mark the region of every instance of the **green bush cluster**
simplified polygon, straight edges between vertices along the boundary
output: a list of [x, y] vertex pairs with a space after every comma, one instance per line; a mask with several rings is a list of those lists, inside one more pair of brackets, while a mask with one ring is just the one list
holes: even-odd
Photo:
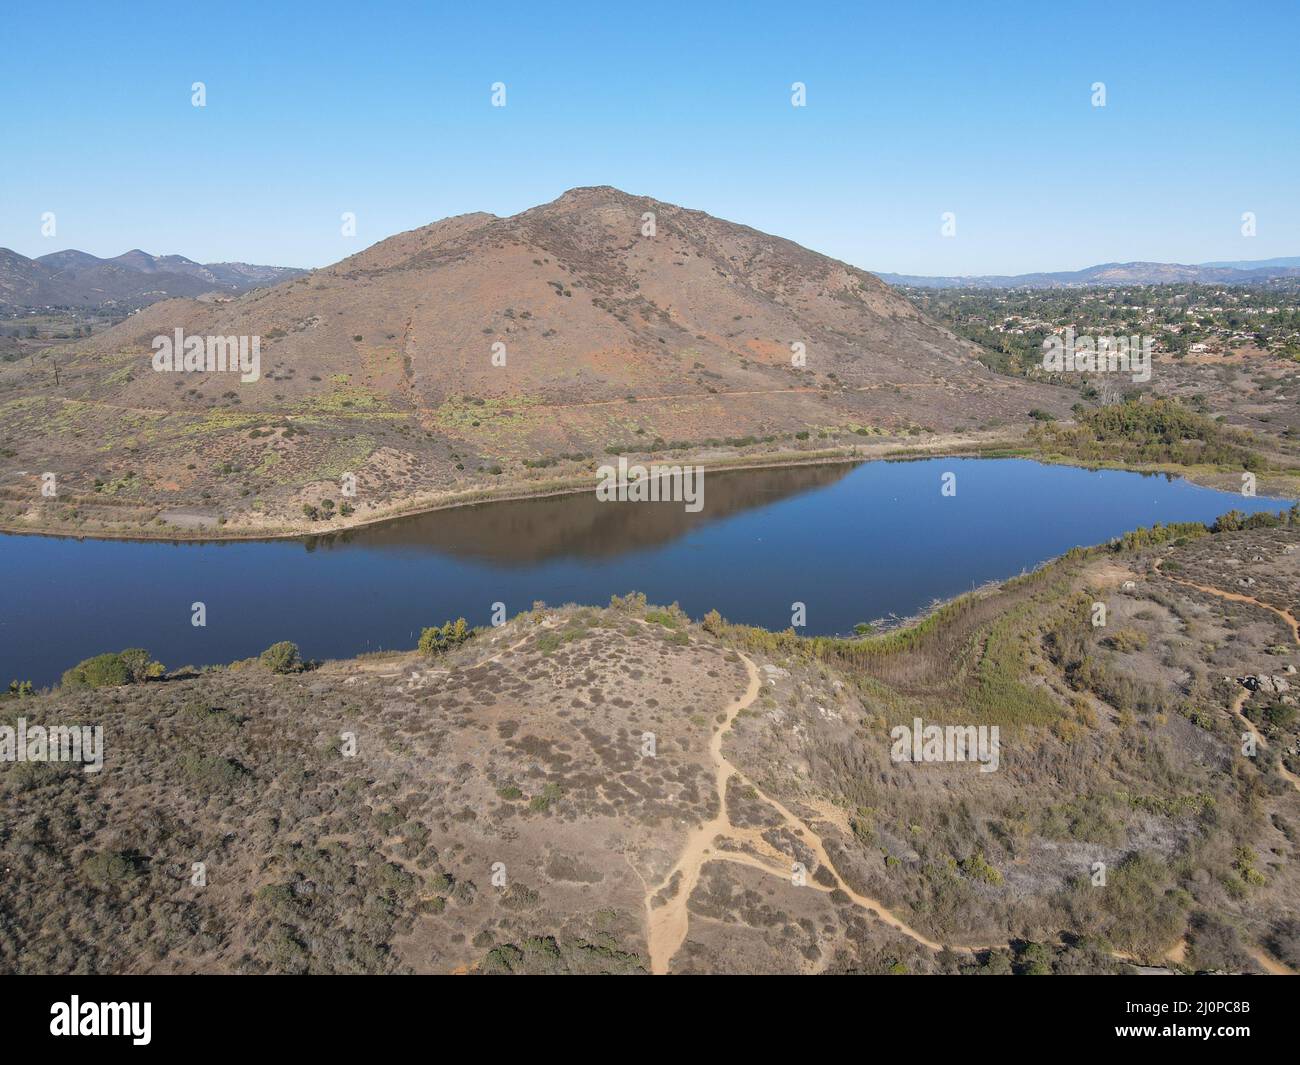
[[1254, 437], [1247, 432], [1227, 427], [1207, 416], [1199, 413], [1170, 398], [1136, 399], [1079, 412], [1076, 426], [1064, 428], [1054, 423], [1040, 423], [1030, 430], [1030, 439], [1047, 449], [1085, 460], [1149, 463], [1170, 462], [1184, 465], [1207, 464], [1254, 470], [1263, 468], [1263, 460], [1252, 448]]
[[260, 663], [274, 673], [281, 674], [300, 672], [305, 668], [298, 646], [294, 643], [289, 641], [281, 641], [272, 645], [262, 652], [259, 658]]
[[63, 674], [62, 685], [74, 688], [98, 688], [145, 682], [162, 676], [165, 670], [161, 663], [153, 660], [144, 648], [130, 648], [119, 652], [101, 654], [81, 661]]
[[440, 626], [424, 628], [418, 641], [418, 650], [427, 657], [445, 652], [464, 643], [473, 636], [473, 631], [469, 627], [465, 619], [461, 617], [454, 622], [449, 621]]

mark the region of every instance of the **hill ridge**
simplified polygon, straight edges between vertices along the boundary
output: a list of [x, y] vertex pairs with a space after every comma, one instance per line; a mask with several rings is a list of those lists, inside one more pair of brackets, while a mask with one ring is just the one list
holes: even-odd
[[[606, 186], [587, 186], [511, 216], [469, 212], [390, 236], [321, 269], [225, 300], [170, 299], [151, 304], [111, 329], [60, 350], [58, 376], [36, 365], [0, 369], [0, 386], [32, 401], [55, 398], [96, 421], [93, 433], [49, 439], [70, 408], [24, 407], [17, 442], [17, 469], [46, 468], [60, 456], [89, 483], [111, 483], [118, 468], [140, 471], [132, 422], [144, 410], [195, 428], [153, 444], [173, 457], [137, 484], [145, 498], [221, 516], [237, 528], [283, 527], [337, 492], [340, 470], [358, 476], [357, 521], [429, 498], [560, 475], [574, 478], [609, 453], [707, 453], [715, 460], [785, 449], [848, 448], [867, 442], [1027, 424], [1030, 409], [1065, 416], [1075, 394], [1065, 388], [999, 376], [979, 362], [980, 349], [940, 326], [870, 273], [782, 238], [694, 210]], [[223, 373], [155, 374], [151, 362], [153, 339], [179, 330], [188, 336], [259, 337], [261, 363], [257, 379], [244, 384]], [[306, 445], [284, 431], [297, 425], [313, 435]]]

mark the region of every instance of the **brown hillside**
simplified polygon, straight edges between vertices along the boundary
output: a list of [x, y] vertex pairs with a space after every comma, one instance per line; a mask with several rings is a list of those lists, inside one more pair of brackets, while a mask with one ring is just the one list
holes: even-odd
[[[49, 359], [0, 371], [0, 395], [21, 450], [41, 442], [16, 468], [64, 469], [73, 486], [119, 478], [119, 448], [151, 443], [170, 454], [170, 475], [147, 470], [116, 501], [204, 507], [246, 527], [298, 513], [304, 501], [327, 494], [343, 469], [359, 474], [362, 515], [429, 493], [444, 493], [527, 475], [525, 464], [570, 455], [559, 472], [619, 448], [654, 453], [670, 443], [716, 447], [717, 441], [756, 437], [771, 447], [807, 432], [813, 441], [920, 434], [1022, 420], [1033, 406], [1064, 413], [1066, 392], [997, 377], [974, 360], [975, 348], [931, 322], [874, 276], [776, 237], [652, 199], [600, 187], [574, 189], [550, 203], [504, 219], [481, 213], [454, 217], [398, 235], [306, 277], [223, 302], [172, 300], [150, 306], [119, 326], [60, 353], [57, 387]], [[191, 335], [261, 336], [262, 380], [243, 384], [232, 374], [159, 374], [150, 368], [151, 340], [178, 328]], [[243, 474], [238, 498], [211, 471], [229, 464]], [[790, 365], [795, 341], [806, 346], [806, 368]], [[308, 430], [310, 445], [282, 434], [288, 426]], [[655, 214], [656, 235], [641, 235], [644, 213]], [[97, 441], [92, 470], [78, 442]], [[264, 502], [260, 516], [237, 501], [251, 496]], [[506, 366], [492, 364], [496, 342], [506, 345]], [[139, 475], [147, 457], [120, 461]]]

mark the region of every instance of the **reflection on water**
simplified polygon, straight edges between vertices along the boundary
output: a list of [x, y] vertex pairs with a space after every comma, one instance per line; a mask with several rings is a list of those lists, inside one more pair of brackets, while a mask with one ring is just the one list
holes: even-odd
[[428, 513], [315, 539], [311, 546], [318, 550], [347, 545], [390, 550], [434, 551], [460, 557], [482, 559], [497, 565], [521, 566], [558, 558], [609, 558], [675, 541], [699, 526], [837, 482], [852, 471], [851, 463], [711, 473], [704, 478], [704, 509], [689, 513], [679, 501], [630, 505], [599, 501], [593, 491], [544, 498], [488, 503]]
[[[253, 655], [280, 640], [295, 640], [309, 658], [344, 657], [371, 650], [414, 647], [422, 627], [463, 616], [474, 624], [488, 624], [495, 601], [514, 615], [535, 602], [599, 604], [634, 589], [660, 604], [676, 601], [695, 618], [715, 608], [731, 619], [782, 630], [791, 624], [792, 603], [805, 603], [808, 633], [848, 632], [856, 622], [909, 614], [989, 580], [1010, 576], [1078, 545], [1099, 543], [1130, 529], [1160, 521], [1209, 521], [1227, 510], [1279, 510], [1283, 503], [1218, 492], [1166, 477], [1045, 465], [1023, 460], [936, 459], [707, 473], [702, 513], [690, 514], [678, 503], [598, 502], [592, 493], [476, 506], [424, 515], [318, 540], [189, 544], [71, 540], [0, 535], [0, 684], [14, 677], [49, 685], [72, 663], [106, 650], [143, 646], [169, 667], [223, 663]], [[195, 601], [206, 604], [207, 627], [189, 624]], [[955, 473], [956, 496], [941, 495], [941, 478]]]

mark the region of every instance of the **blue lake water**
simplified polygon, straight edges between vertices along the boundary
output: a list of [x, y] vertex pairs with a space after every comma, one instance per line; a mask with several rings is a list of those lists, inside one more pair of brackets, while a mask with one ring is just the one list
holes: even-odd
[[[642, 590], [653, 603], [678, 602], [695, 618], [716, 607], [726, 618], [777, 628], [790, 626], [793, 602], [806, 604], [807, 633], [847, 632], [859, 621], [912, 613], [992, 579], [1007, 578], [1078, 545], [1090, 545], [1153, 522], [1208, 521], [1233, 508], [1248, 512], [1285, 509], [1291, 501], [1244, 497], [1157, 475], [1088, 470], [1009, 459], [937, 459], [706, 474], [703, 511], [688, 515], [680, 503], [598, 502], [593, 494], [462, 507], [315, 540], [192, 544], [0, 535], [0, 683], [16, 678], [49, 685], [71, 664], [99, 652], [142, 645], [169, 668], [229, 662], [287, 638], [311, 658], [344, 657], [371, 650], [414, 647], [421, 627], [459, 616], [486, 625], [497, 601], [513, 616], [536, 601], [605, 604], [611, 595]], [[206, 604], [207, 627], [191, 625], [191, 603]], [[956, 474], [956, 495], [941, 495], [941, 477]]]

